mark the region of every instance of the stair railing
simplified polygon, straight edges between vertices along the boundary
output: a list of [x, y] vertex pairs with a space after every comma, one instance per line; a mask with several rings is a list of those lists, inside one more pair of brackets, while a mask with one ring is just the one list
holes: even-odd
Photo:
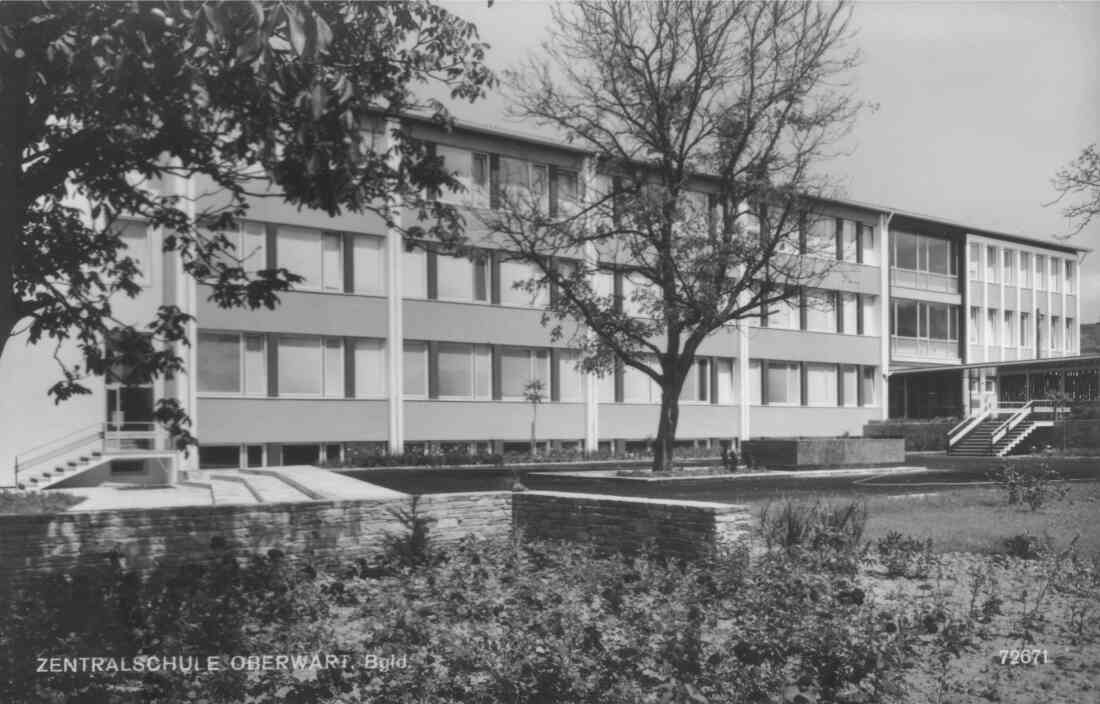
[[93, 446], [101, 451], [104, 435], [104, 428], [102, 423], [95, 424], [78, 429], [60, 437], [34, 447], [20, 454], [15, 456], [15, 480], [16, 486], [20, 485], [20, 475], [30, 473], [43, 464], [83, 448], [91, 450]]
[[1032, 401], [1028, 401], [1023, 406], [995, 428], [991, 436], [991, 447], [995, 447], [999, 441], [1015, 428], [1026, 418], [1030, 415], [1034, 406]]
[[949, 448], [968, 435], [968, 433], [992, 414], [992, 404], [989, 398], [983, 397], [981, 406], [976, 413], [962, 420], [947, 432], [947, 446]]

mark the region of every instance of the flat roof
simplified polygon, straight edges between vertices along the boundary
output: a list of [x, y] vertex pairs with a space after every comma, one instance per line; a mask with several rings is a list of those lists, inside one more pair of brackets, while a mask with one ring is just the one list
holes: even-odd
[[1087, 354], [1067, 357], [1049, 357], [1021, 360], [1015, 360], [996, 362], [986, 362], [950, 365], [941, 365], [922, 367], [903, 368], [889, 371], [889, 376], [937, 373], [948, 371], [959, 371], [982, 368], [997, 367], [1056, 367], [1091, 362], [1095, 362], [1100, 367], [1100, 354]]
[[[881, 213], [901, 216], [934, 224], [944, 225], [965, 231], [969, 233], [1028, 244], [1034, 244], [1066, 251], [1087, 253], [1092, 252], [1092, 248], [1074, 246], [1063, 242], [999, 231], [950, 220], [937, 216], [927, 215], [890, 206], [881, 205], [847, 198], [824, 197], [819, 200]], [[455, 117], [453, 121], [456, 128], [522, 142], [526, 142], [577, 154], [590, 154], [594, 151], [571, 144], [564, 139], [556, 139], [534, 135], [517, 130], [512, 130]], [[431, 116], [411, 113], [407, 117], [432, 124], [437, 124]]]

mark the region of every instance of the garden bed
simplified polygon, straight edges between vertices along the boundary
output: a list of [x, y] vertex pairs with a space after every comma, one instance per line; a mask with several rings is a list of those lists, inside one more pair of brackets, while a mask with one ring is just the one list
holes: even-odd
[[905, 461], [905, 440], [895, 438], [839, 438], [802, 437], [798, 438], [768, 438], [743, 441], [742, 454], [746, 463], [753, 467], [761, 466], [771, 469], [799, 470], [804, 469], [856, 467], [885, 467], [902, 465]]

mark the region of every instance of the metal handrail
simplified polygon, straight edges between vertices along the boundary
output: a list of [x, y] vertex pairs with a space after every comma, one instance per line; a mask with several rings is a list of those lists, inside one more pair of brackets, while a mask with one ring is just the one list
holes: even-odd
[[986, 419], [992, 412], [992, 405], [988, 398], [982, 400], [983, 401], [978, 413], [965, 419], [947, 432], [947, 444], [949, 448], [967, 435], [971, 430]]
[[[15, 457], [15, 476], [17, 485], [19, 475], [33, 467], [37, 466], [84, 446], [103, 439], [103, 424], [97, 423], [71, 432], [65, 435], [37, 446]], [[55, 445], [59, 446], [43, 452], [44, 448]]]
[[1033, 406], [1030, 400], [1021, 408], [1011, 415], [1010, 417], [995, 428], [991, 436], [991, 446], [995, 446], [1006, 434], [1010, 432], [1025, 418], [1031, 413]]

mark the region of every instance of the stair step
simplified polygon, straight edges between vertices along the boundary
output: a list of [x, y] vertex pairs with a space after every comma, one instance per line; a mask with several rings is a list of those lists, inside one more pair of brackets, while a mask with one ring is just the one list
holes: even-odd
[[262, 474], [248, 474], [242, 476], [245, 481], [259, 497], [262, 503], [297, 502], [310, 500], [310, 497], [278, 477]]
[[206, 481], [211, 487], [214, 505], [233, 504], [254, 504], [258, 503], [255, 496], [242, 482], [222, 480], [211, 477]]

